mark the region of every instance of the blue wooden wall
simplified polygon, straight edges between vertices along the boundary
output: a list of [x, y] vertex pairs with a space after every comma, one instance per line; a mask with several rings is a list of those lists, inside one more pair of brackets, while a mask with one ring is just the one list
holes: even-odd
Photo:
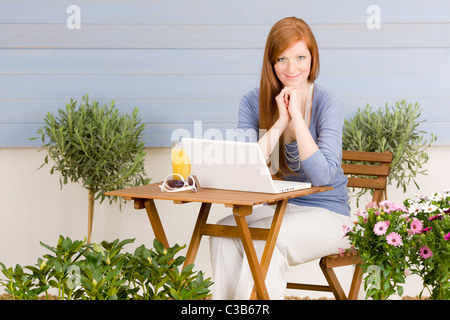
[[[55, 112], [72, 98], [79, 99], [87, 93], [94, 99], [104, 102], [114, 99], [120, 110], [127, 112], [139, 106], [141, 118], [147, 123], [144, 139], [147, 147], [168, 146], [174, 129], [185, 128], [194, 136], [194, 121], [201, 121], [202, 128], [195, 134], [206, 134], [212, 127], [223, 131], [235, 127], [238, 103], [242, 95], [258, 85], [261, 60], [266, 37], [273, 23], [286, 16], [298, 16], [308, 22], [316, 35], [321, 54], [321, 72], [317, 81], [340, 95], [346, 106], [346, 118], [368, 102], [376, 107], [402, 99], [420, 103], [423, 109], [422, 119], [426, 119], [422, 129], [439, 135], [436, 145], [450, 145], [450, 0], [400, 0], [396, 1], [334, 0], [167, 0], [155, 1], [121, 0], [0, 0], [0, 147], [38, 147], [41, 141], [28, 141], [43, 123], [43, 118], [48, 111]], [[66, 22], [71, 15], [67, 8], [75, 3], [80, 9], [80, 29], [69, 29]], [[371, 4], [379, 8], [380, 28], [371, 28], [376, 13], [370, 9]]]

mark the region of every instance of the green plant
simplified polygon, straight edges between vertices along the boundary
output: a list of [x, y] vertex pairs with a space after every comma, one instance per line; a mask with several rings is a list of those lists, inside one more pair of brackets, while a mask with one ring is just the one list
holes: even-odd
[[[59, 171], [61, 187], [69, 181], [81, 183], [83, 187], [87, 189], [89, 194], [88, 219], [88, 243], [91, 238], [95, 199], [99, 199], [102, 203], [105, 198], [104, 192], [149, 183], [150, 179], [145, 178], [144, 164], [145, 150], [141, 137], [146, 125], [138, 118], [138, 111], [136, 107], [131, 115], [119, 113], [113, 101], [108, 105], [100, 106], [97, 101], [90, 102], [88, 95], [84, 95], [78, 107], [77, 101], [71, 100], [64, 109], [59, 109], [56, 116], [49, 112], [44, 119], [45, 125], [36, 132], [42, 141], [44, 147], [48, 152], [41, 167], [49, 163], [49, 157], [53, 162], [50, 173]], [[117, 197], [109, 197], [110, 202], [117, 201]]]
[[153, 244], [155, 248], [149, 249], [142, 245], [135, 250], [134, 254], [121, 251], [125, 245], [134, 242], [134, 238], [121, 241], [117, 239], [111, 242], [103, 241], [99, 244], [90, 244], [85, 241], [76, 241], [60, 236], [56, 247], [49, 246], [41, 242], [41, 244], [51, 252], [38, 259], [38, 263], [33, 266], [22, 267], [18, 265], [14, 268], [8, 268], [0, 262], [1, 270], [6, 279], [0, 281], [0, 285], [15, 299], [20, 300], [37, 299], [40, 294], [48, 295], [48, 289], [56, 289], [59, 300], [101, 300], [180, 299], [199, 299], [206, 296], [212, 283], [209, 278], [204, 280], [202, 271], [194, 272], [192, 263], [180, 272], [178, 268], [184, 261], [185, 257], [175, 257], [178, 252], [184, 248], [177, 245], [166, 249], [156, 239]]
[[[424, 136], [425, 132], [419, 129], [420, 124], [425, 121], [418, 120], [421, 115], [421, 110], [418, 103], [412, 104], [403, 100], [395, 103], [395, 106], [389, 106], [387, 102], [384, 108], [380, 108], [374, 111], [368, 103], [363, 110], [359, 108], [354, 117], [349, 120], [345, 119], [343, 134], [343, 149], [348, 150], [382, 152], [389, 151], [393, 153], [393, 159], [390, 172], [388, 178], [388, 184], [392, 184], [393, 181], [397, 181], [397, 188], [401, 186], [404, 192], [411, 181], [419, 188], [415, 180], [417, 174], [426, 174], [426, 170], [421, 167], [429, 160], [426, 150], [437, 138], [433, 133], [428, 141]], [[363, 189], [357, 193], [357, 198], [361, 197], [369, 189]]]
[[365, 280], [366, 297], [371, 297], [375, 299], [385, 299], [396, 292], [401, 295], [403, 291], [401, 284], [405, 282], [405, 274], [412, 273], [419, 275], [422, 279], [424, 287], [431, 293], [430, 298], [436, 300], [450, 300], [450, 191], [438, 192], [428, 197], [422, 196], [404, 200], [404, 205], [382, 200], [379, 205], [373, 203], [368, 205], [365, 210], [360, 210], [357, 214], [357, 219], [352, 226], [346, 227], [347, 236], [363, 260], [362, 269], [366, 275]]
[[416, 220], [421, 230], [415, 234], [415, 245], [409, 261], [411, 266], [411, 271], [421, 277], [425, 288], [430, 292], [432, 300], [450, 300], [450, 191], [444, 191], [428, 196], [423, 196], [407, 199], [403, 202], [409, 211], [411, 218]]
[[177, 245], [166, 250], [160, 242], [154, 241], [154, 250], [150, 250], [142, 246], [138, 247], [135, 252], [133, 258], [135, 268], [129, 269], [130, 281], [134, 286], [142, 288], [142, 293], [136, 292], [133, 299], [142, 299], [163, 300], [167, 299], [180, 300], [188, 300], [204, 298], [209, 292], [208, 287], [213, 283], [208, 279], [203, 279], [203, 272], [194, 273], [192, 270], [195, 265], [191, 264], [179, 271], [179, 267], [186, 259], [182, 256], [175, 258], [176, 254], [186, 246], [181, 247]]
[[410, 228], [410, 223], [407, 217], [407, 210], [404, 206], [387, 201], [382, 201], [379, 205], [372, 203], [367, 206], [365, 210], [360, 210], [357, 214], [357, 220], [354, 225], [346, 228], [347, 235], [350, 241], [359, 254], [364, 263], [361, 265], [363, 272], [368, 275], [364, 278], [364, 287], [366, 291], [366, 298], [370, 297], [377, 300], [385, 300], [396, 292], [401, 296], [403, 292], [403, 288], [401, 284], [405, 283], [405, 272], [408, 267], [407, 258], [411, 249], [410, 235], [408, 231]]
[[16, 265], [15, 268], [7, 268], [4, 264], [0, 262], [1, 272], [6, 276], [7, 280], [0, 280], [0, 285], [4, 286], [6, 292], [12, 295], [15, 299], [22, 300], [36, 300], [41, 293], [46, 292], [49, 286], [47, 285], [36, 285], [33, 283], [34, 277], [24, 271], [24, 270], [20, 265]]
[[86, 252], [84, 262], [79, 264], [80, 272], [80, 279], [79, 283], [81, 287], [76, 293], [74, 299], [101, 300], [112, 300], [127, 299], [130, 288], [127, 284], [126, 267], [130, 258], [128, 253], [121, 253], [123, 246], [134, 241], [133, 239], [128, 239], [121, 241], [117, 239], [112, 242], [102, 241], [100, 245], [93, 243], [92, 250]]

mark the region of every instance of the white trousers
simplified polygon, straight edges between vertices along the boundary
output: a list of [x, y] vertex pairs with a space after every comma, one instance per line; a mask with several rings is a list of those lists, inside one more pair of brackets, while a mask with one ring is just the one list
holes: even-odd
[[[349, 240], [343, 238], [344, 234], [342, 225], [351, 225], [351, 218], [325, 209], [314, 207], [304, 207], [288, 203], [266, 278], [266, 285], [270, 299], [284, 300], [286, 285], [286, 273], [289, 266], [293, 266], [317, 259], [326, 255], [337, 253], [339, 248], [349, 248]], [[210, 237], [210, 244], [213, 279], [214, 283], [211, 298], [219, 300], [229, 300], [234, 299], [245, 300], [249, 299], [254, 283], [241, 240], [237, 238]], [[275, 208], [274, 206], [262, 206], [254, 209], [252, 214], [246, 217], [249, 227], [270, 228]], [[259, 240], [253, 241], [258, 258], [260, 260], [264, 249], [265, 241]], [[236, 225], [234, 216], [230, 215], [221, 220], [216, 224], [229, 225]]]

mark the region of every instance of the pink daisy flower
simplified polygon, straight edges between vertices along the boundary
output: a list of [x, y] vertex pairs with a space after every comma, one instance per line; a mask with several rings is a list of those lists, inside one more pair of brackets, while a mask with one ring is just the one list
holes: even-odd
[[433, 254], [431, 250], [426, 246], [422, 246], [424, 247], [420, 248], [420, 254], [422, 258], [426, 259], [430, 258]]
[[350, 226], [342, 225], [344, 234], [344, 238], [352, 229], [352, 227]]
[[378, 221], [374, 226], [373, 230], [375, 234], [379, 236], [384, 235], [387, 231], [388, 226], [389, 228], [389, 222], [387, 221]]
[[366, 205], [365, 209], [367, 210], [368, 209], [376, 209], [378, 208], [378, 204], [375, 200], [374, 202], [370, 202], [370, 203]]
[[432, 220], [438, 219], [442, 220], [442, 217], [439, 213], [438, 215], [432, 216], [427, 219], [430, 221], [434, 221]]
[[392, 205], [392, 202], [388, 200], [384, 200], [378, 203], [380, 204], [378, 205], [382, 206], [387, 205], [388, 207], [391, 203]]
[[364, 221], [368, 216], [368, 215], [367, 211], [364, 211], [360, 209], [356, 214], [356, 216], [361, 217], [359, 216], [363, 217]]
[[403, 204], [395, 203], [391, 203], [390, 206], [389, 206], [392, 211], [402, 211], [406, 213], [407, 211], [408, 213], [408, 211], [404, 205]]
[[450, 241], [450, 232], [444, 235], [444, 239], [447, 241]]
[[398, 233], [394, 232], [392, 232], [386, 236], [386, 239], [387, 243], [396, 247], [396, 246], [400, 246], [403, 244], [402, 241], [401, 237]]
[[421, 232], [423, 228], [423, 224], [420, 220], [416, 219], [412, 219], [414, 220], [411, 223], [411, 228], [407, 231], [409, 231], [409, 234], [416, 234], [421, 233]]

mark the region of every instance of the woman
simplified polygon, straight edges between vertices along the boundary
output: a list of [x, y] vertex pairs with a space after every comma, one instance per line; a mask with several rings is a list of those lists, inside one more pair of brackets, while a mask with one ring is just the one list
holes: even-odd
[[[249, 92], [242, 99], [240, 104], [238, 129], [247, 134], [247, 138], [257, 140], [265, 156], [269, 160], [273, 154], [277, 153], [279, 161], [275, 166], [271, 162], [271, 168], [276, 167], [276, 175], [283, 179], [311, 182], [313, 186], [332, 186], [333, 190], [307, 196], [291, 199], [288, 204], [266, 279], [266, 284], [270, 299], [283, 299], [287, 281], [285, 275], [288, 267], [310, 261], [329, 254], [337, 253], [339, 248], [346, 248], [350, 245], [344, 237], [342, 225], [350, 225], [350, 208], [348, 204], [347, 181], [341, 168], [342, 146], [342, 133], [344, 118], [344, 107], [338, 98], [321, 86], [314, 83], [318, 75], [319, 67], [318, 49], [314, 36], [309, 27], [303, 20], [293, 17], [279, 20], [272, 28], [268, 36], [265, 48], [260, 87]], [[249, 299], [253, 286], [253, 281], [240, 239], [211, 237], [210, 241], [214, 283], [213, 299]], [[274, 213], [274, 207], [264, 206], [255, 209], [246, 219], [250, 227], [269, 227]], [[231, 214], [217, 223], [226, 225], [235, 225], [234, 218]], [[255, 248], [260, 259], [265, 241], [254, 241]]]

